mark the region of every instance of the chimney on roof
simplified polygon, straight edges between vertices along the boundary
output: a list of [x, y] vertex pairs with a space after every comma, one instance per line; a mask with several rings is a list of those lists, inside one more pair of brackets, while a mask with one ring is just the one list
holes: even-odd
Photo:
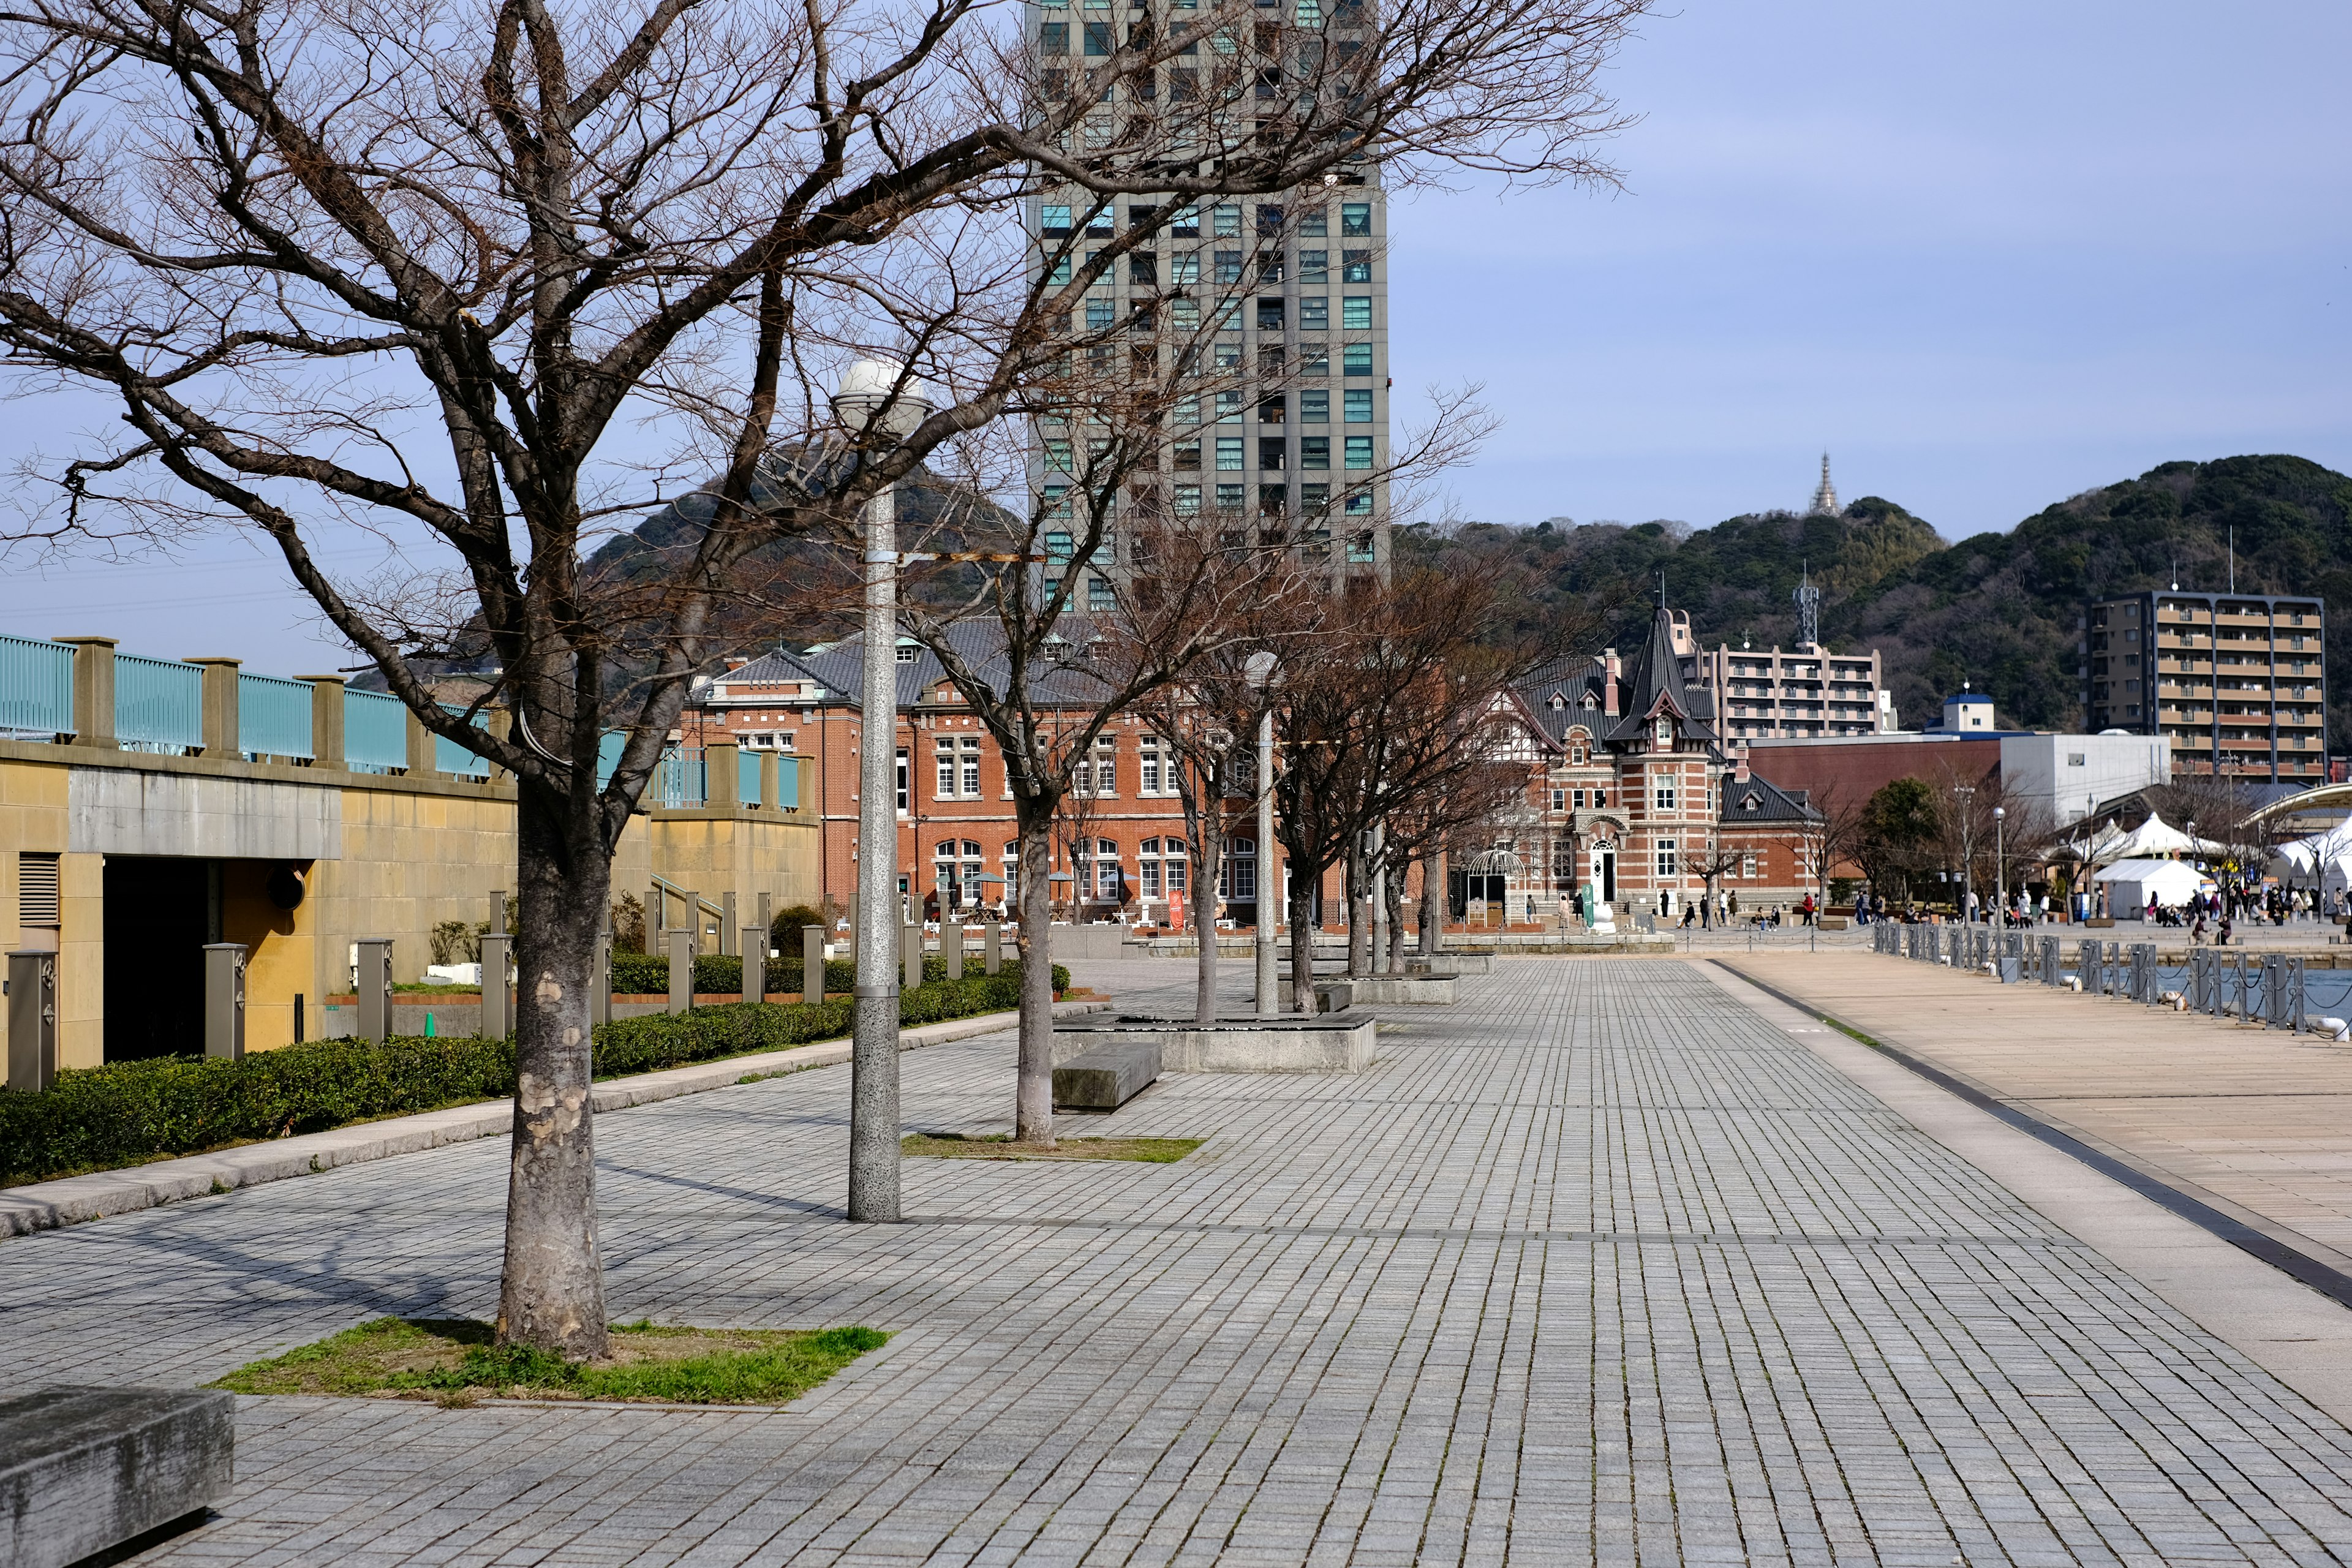
[[743, 667], [750, 661], [747, 657], [730, 656], [725, 659], [725, 667], [728, 671], [731, 672]]
[[1743, 753], [1736, 759], [1733, 770], [1733, 781], [1738, 784], [1747, 784], [1751, 776], [1748, 758]]
[[1604, 713], [1610, 717], [1617, 717], [1620, 712], [1619, 684], [1622, 677], [1622, 668], [1618, 652], [1613, 647], [1604, 650], [1603, 658], [1604, 678]]

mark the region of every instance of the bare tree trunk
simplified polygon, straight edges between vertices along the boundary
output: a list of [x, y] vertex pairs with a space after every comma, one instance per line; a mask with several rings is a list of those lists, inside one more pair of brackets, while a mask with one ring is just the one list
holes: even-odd
[[1051, 917], [1050, 811], [1034, 819], [1024, 808], [1019, 826], [1021, 879], [1019, 898], [1022, 963], [1016, 1099], [1016, 1141], [1050, 1146], [1054, 1143], [1052, 1087], [1053, 989], [1049, 936]]
[[[518, 801], [520, 1001], [517, 1018], [517, 1075], [504, 1259], [497, 1329], [499, 1343], [530, 1345], [577, 1360], [606, 1354], [607, 1337], [595, 1200], [592, 1103], [593, 1057], [588, 995], [596, 935], [610, 896], [610, 857], [593, 824], [575, 840], [541, 791], [525, 786]], [[505, 984], [505, 975], [483, 975], [485, 984]]]
[[1387, 969], [1392, 974], [1402, 974], [1403, 970], [1404, 938], [1403, 919], [1404, 898], [1402, 886], [1405, 868], [1402, 865], [1392, 865], [1383, 881], [1383, 890], [1388, 919], [1387, 922], [1388, 939]]
[[1370, 924], [1368, 895], [1370, 881], [1368, 863], [1360, 843], [1360, 835], [1356, 835], [1345, 858], [1345, 880], [1348, 907], [1348, 973], [1350, 978], [1368, 977], [1370, 972]]
[[1423, 954], [1436, 954], [1439, 951], [1444, 906], [1441, 856], [1431, 852], [1421, 858], [1422, 884], [1419, 950]]
[[1220, 773], [1212, 773], [1206, 787], [1210, 797], [1197, 813], [1198, 858], [1195, 866], [1192, 908], [1197, 938], [1195, 1021], [1204, 1026], [1216, 1022], [1217, 950], [1216, 910], [1223, 842], [1222, 831], [1223, 782]]
[[1295, 875], [1288, 902], [1292, 956], [1292, 991], [1293, 1011], [1312, 1016], [1316, 1009], [1314, 984], [1314, 942], [1313, 895], [1321, 877], [1318, 870], [1311, 879]]

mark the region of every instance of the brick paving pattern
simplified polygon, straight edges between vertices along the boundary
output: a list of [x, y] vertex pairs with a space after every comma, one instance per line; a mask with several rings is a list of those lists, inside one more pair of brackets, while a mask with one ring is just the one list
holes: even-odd
[[[2352, 1561], [2352, 1436], [1678, 961], [1517, 960], [1462, 982], [1461, 1005], [1387, 1012], [1380, 1063], [1356, 1079], [1180, 1077], [1077, 1131], [1210, 1136], [1181, 1165], [909, 1163], [906, 1226], [841, 1224], [847, 1069], [829, 1068], [634, 1110], [601, 1121], [604, 1232], [614, 1316], [746, 1326], [869, 1322], [898, 1337], [785, 1412], [244, 1400], [236, 1492], [221, 1519], [140, 1561], [220, 1564], [908, 1563], [2316, 1563]], [[381, 1312], [486, 1316], [493, 1310], [504, 1168], [498, 1146], [473, 1143], [0, 1243], [0, 1321], [16, 1379], [189, 1384]], [[999, 1035], [903, 1058], [911, 1126], [987, 1131], [1009, 1108], [1011, 1039]], [[1112, 978], [1126, 1000], [1149, 983], [1184, 994], [1185, 967], [1132, 965]]]

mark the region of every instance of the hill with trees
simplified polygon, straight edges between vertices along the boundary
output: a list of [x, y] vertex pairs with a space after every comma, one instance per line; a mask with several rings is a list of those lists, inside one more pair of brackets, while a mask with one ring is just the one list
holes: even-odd
[[[1927, 521], [1881, 497], [1864, 497], [1832, 518], [1777, 511], [1743, 515], [1701, 530], [1673, 522], [1522, 528], [1475, 523], [1454, 531], [1455, 541], [1520, 583], [1512, 611], [1518, 629], [1570, 610], [1601, 613], [1621, 648], [1641, 637], [1662, 571], [1669, 605], [1687, 611], [1702, 645], [1790, 646], [1794, 634], [1792, 591], [1805, 573], [1822, 589], [1822, 637], [1837, 650], [1878, 647], [1905, 726], [1930, 721], [1944, 697], [1966, 681], [1991, 695], [2004, 723], [2063, 730], [2081, 724], [2076, 622], [2085, 599], [2168, 585], [2214, 592], [2229, 586], [2233, 530], [2236, 588], [2247, 593], [2323, 595], [2334, 612], [2352, 605], [2352, 477], [2283, 454], [2174, 463], [2052, 505], [2008, 530], [1947, 543]], [[2352, 630], [2333, 612], [2326, 632], [2330, 751], [2352, 750]], [[1401, 554], [1433, 549], [1435, 540], [1417, 530], [1400, 542]]]

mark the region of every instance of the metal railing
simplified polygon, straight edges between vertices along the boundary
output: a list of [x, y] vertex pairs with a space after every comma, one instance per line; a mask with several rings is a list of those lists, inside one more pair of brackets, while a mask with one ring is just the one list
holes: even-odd
[[668, 748], [663, 754], [655, 780], [662, 806], [672, 809], [704, 804], [708, 799], [706, 752], [702, 747], [678, 747]]
[[68, 644], [38, 641], [0, 635], [0, 730], [52, 737], [75, 731], [71, 691], [74, 648]]
[[762, 802], [761, 752], [740, 750], [738, 754], [738, 802], [757, 803]]
[[315, 758], [311, 685], [305, 682], [261, 675], [239, 673], [237, 684], [238, 750], [249, 755], [310, 760]]
[[346, 688], [344, 693], [344, 750], [347, 765], [357, 771], [385, 773], [407, 767], [407, 710], [404, 703], [389, 694]]
[[125, 748], [181, 755], [203, 747], [203, 668], [196, 665], [118, 654], [114, 658], [116, 740]]
[[[485, 781], [490, 774], [490, 764], [468, 748], [446, 737], [436, 735], [436, 771], [464, 778]], [[466, 713], [468, 710], [444, 703], [444, 710], [455, 716]]]

